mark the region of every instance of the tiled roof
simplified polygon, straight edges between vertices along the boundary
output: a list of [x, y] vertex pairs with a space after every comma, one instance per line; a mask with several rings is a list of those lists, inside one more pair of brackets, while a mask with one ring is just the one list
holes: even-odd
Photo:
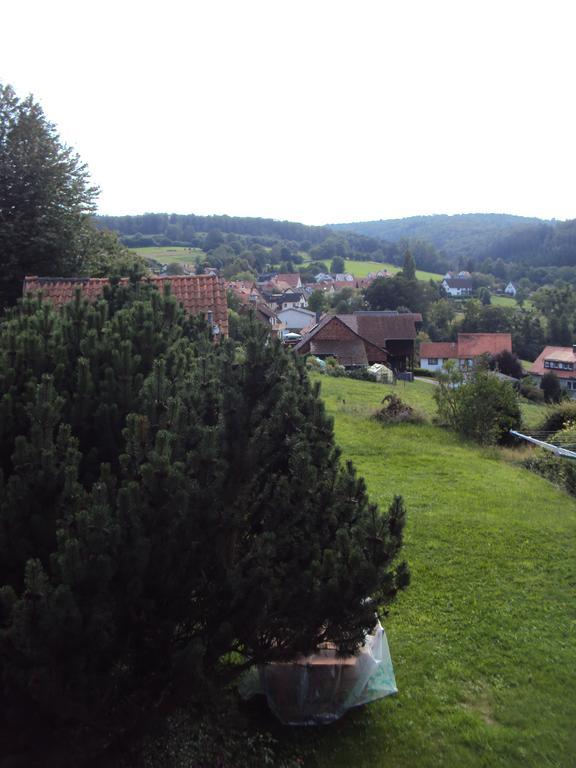
[[458, 334], [458, 342], [423, 342], [420, 347], [420, 358], [454, 358], [472, 359], [484, 354], [496, 355], [503, 351], [512, 351], [512, 340], [510, 334], [502, 333], [487, 333], [483, 334]]
[[[225, 282], [214, 275], [175, 276], [163, 277], [154, 275], [144, 279], [160, 288], [165, 283], [170, 283], [172, 293], [188, 314], [194, 315], [205, 314], [210, 310], [213, 314], [213, 320], [219, 327], [222, 334], [228, 335], [228, 315]], [[43, 297], [53, 302], [58, 307], [73, 300], [77, 289], [80, 288], [84, 297], [91, 301], [98, 299], [102, 294], [105, 285], [109, 284], [109, 280], [105, 278], [26, 277], [24, 281], [23, 294], [31, 294], [42, 293]], [[128, 285], [128, 278], [123, 278], [120, 282]]]
[[278, 273], [272, 280], [273, 282], [278, 283], [286, 283], [289, 287], [294, 289], [299, 287], [301, 283], [300, 273]]
[[368, 312], [357, 312], [351, 315], [336, 315], [356, 333], [378, 347], [384, 348], [387, 341], [396, 340], [415, 339], [417, 334], [416, 324], [422, 322], [422, 314], [416, 313]]
[[462, 358], [473, 358], [483, 354], [497, 355], [503, 351], [512, 351], [512, 339], [510, 333], [488, 333], [468, 334], [460, 333], [458, 336], [458, 356]]
[[456, 342], [422, 342], [420, 346], [420, 358], [454, 359], [458, 357], [458, 351]]
[[546, 346], [542, 352], [529, 370], [529, 373], [541, 376], [551, 371], [559, 378], [572, 379], [576, 378], [576, 371], [545, 368], [544, 365], [545, 360], [549, 360], [566, 363], [571, 363], [576, 366], [576, 355], [572, 347], [566, 347]]
[[447, 282], [446, 283], [450, 288], [471, 289], [473, 288], [473, 284], [471, 278], [445, 278], [443, 282]]

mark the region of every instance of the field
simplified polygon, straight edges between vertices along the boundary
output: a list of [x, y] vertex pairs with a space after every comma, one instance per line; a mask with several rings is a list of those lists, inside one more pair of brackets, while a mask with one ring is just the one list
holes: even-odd
[[[401, 271], [401, 268], [393, 264], [368, 261], [345, 260], [345, 271], [351, 273], [355, 277], [366, 277], [369, 273], [384, 269], [388, 270], [390, 273], [395, 274]], [[416, 270], [416, 276], [418, 280], [428, 281], [429, 280], [441, 281], [444, 276], [439, 274], [420, 270]]]
[[147, 258], [151, 258], [162, 264], [177, 263], [189, 264], [190, 263], [195, 263], [198, 257], [202, 258], [205, 254], [201, 249], [182, 247], [170, 246], [168, 247], [148, 247], [129, 249], [141, 256]]
[[[506, 307], [513, 308], [517, 307], [516, 301], [513, 297], [500, 295], [491, 295], [491, 302], [493, 305]], [[523, 307], [527, 309], [531, 309], [533, 305], [530, 300], [525, 300], [523, 306]]]
[[[365, 478], [372, 498], [384, 509], [397, 492], [404, 496], [408, 510], [405, 555], [412, 570], [412, 583], [394, 605], [385, 621], [400, 695], [349, 713], [338, 723], [319, 729], [284, 729], [280, 734], [302, 751], [310, 768], [544, 768], [567, 768], [576, 764], [576, 642], [575, 560], [576, 544], [576, 501], [508, 458], [511, 451], [487, 450], [460, 441], [457, 437], [433, 425], [384, 427], [368, 417], [391, 387], [319, 376], [326, 408], [335, 417], [335, 430], [345, 458], [351, 458]], [[432, 385], [421, 382], [394, 387], [400, 396], [430, 414]]]

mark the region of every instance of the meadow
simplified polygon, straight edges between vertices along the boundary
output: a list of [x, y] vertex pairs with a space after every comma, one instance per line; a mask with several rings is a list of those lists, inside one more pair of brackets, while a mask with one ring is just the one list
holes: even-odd
[[[349, 713], [339, 722], [322, 728], [280, 730], [287, 743], [298, 746], [310, 768], [437, 768], [534, 768], [574, 766], [576, 751], [576, 642], [575, 560], [576, 548], [576, 500], [520, 466], [512, 451], [479, 448], [432, 424], [385, 427], [369, 417], [386, 393], [393, 391], [428, 415], [433, 414], [432, 385], [423, 381], [394, 387], [319, 376], [326, 409], [334, 417], [336, 435], [345, 459], [352, 459], [366, 482], [372, 499], [385, 509], [396, 493], [404, 496], [408, 511], [404, 554], [412, 571], [412, 583], [392, 607], [385, 621], [400, 694]], [[544, 409], [531, 411], [530, 419], [540, 418]]]
[[175, 246], [159, 247], [146, 247], [130, 249], [142, 257], [147, 258], [151, 258], [162, 264], [179, 263], [185, 264], [196, 263], [199, 256], [202, 259], [205, 255], [201, 249]]
[[[355, 277], [366, 277], [370, 273], [385, 269], [392, 274], [396, 274], [401, 271], [401, 267], [388, 263], [383, 263], [371, 261], [365, 261], [345, 260], [345, 271], [352, 274]], [[426, 281], [432, 280], [437, 281], [442, 281], [443, 275], [416, 269], [416, 279]]]

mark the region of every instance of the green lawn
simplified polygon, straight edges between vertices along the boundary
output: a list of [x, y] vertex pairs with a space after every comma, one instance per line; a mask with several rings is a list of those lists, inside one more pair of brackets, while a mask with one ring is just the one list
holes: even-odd
[[[491, 295], [491, 302], [493, 305], [513, 308], [517, 307], [516, 301], [513, 297], [500, 295]], [[533, 305], [531, 301], [527, 299], [524, 302], [523, 307], [527, 309], [531, 309]]]
[[162, 264], [177, 263], [195, 263], [198, 257], [202, 258], [205, 254], [201, 249], [182, 247], [170, 246], [168, 247], [146, 247], [130, 249], [142, 257], [151, 258]]
[[[401, 268], [393, 264], [370, 261], [365, 261], [345, 260], [345, 271], [354, 275], [354, 277], [365, 277], [371, 272], [376, 272], [383, 269], [387, 269], [390, 273], [395, 274], [402, 270]], [[417, 279], [426, 281], [430, 280], [441, 281], [443, 276], [439, 274], [420, 270], [416, 270], [416, 275]]]
[[[412, 585], [396, 602], [385, 622], [400, 694], [350, 713], [338, 723], [319, 729], [284, 729], [288, 741], [302, 748], [310, 768], [534, 768], [574, 766], [576, 762], [576, 601], [576, 501], [529, 471], [502, 459], [500, 452], [462, 443], [457, 437], [433, 425], [384, 427], [367, 417], [391, 387], [319, 376], [327, 409], [335, 418], [336, 436], [346, 458], [353, 459], [374, 500], [384, 509], [396, 492], [404, 495], [408, 509], [405, 555], [412, 570]], [[430, 413], [432, 385], [420, 382], [394, 388], [406, 400]]]

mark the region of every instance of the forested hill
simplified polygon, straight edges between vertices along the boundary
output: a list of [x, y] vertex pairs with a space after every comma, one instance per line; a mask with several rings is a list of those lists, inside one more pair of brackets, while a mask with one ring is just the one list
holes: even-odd
[[[326, 239], [332, 233], [328, 227], [308, 226], [300, 223], [263, 218], [220, 215], [203, 216], [192, 214], [147, 213], [140, 215], [110, 216], [103, 215], [95, 217], [97, 226], [117, 232], [125, 243], [136, 247], [154, 244], [160, 244], [163, 238], [167, 243], [180, 243], [188, 245], [196, 245], [197, 235], [215, 230], [225, 234], [247, 235], [300, 242], [307, 241], [311, 244], [316, 244]], [[147, 242], [150, 238], [154, 238], [154, 242]]]
[[536, 218], [530, 218], [504, 214], [473, 214], [416, 216], [407, 218], [337, 224], [331, 225], [333, 229], [350, 231], [364, 235], [396, 242], [403, 239], [428, 241], [437, 249], [444, 252], [451, 260], [488, 257], [497, 258], [501, 256], [492, 252], [504, 238], [517, 233], [552, 228], [552, 224]]

